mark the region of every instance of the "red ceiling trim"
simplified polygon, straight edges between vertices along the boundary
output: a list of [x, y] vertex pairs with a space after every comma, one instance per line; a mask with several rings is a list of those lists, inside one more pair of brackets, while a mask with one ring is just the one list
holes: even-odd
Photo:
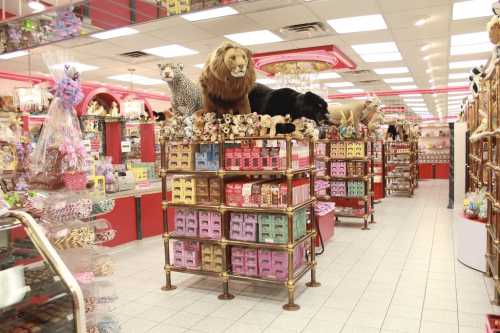
[[396, 96], [408, 94], [408, 95], [433, 94], [441, 94], [451, 92], [465, 92], [469, 91], [469, 86], [462, 86], [460, 87], [442, 87], [431, 89], [422, 89], [400, 90], [379, 91], [373, 92], [368, 92], [345, 94], [331, 94], [327, 97], [332, 100], [339, 99], [350, 99], [356, 97], [364, 97], [374, 95], [381, 97], [388, 96]]

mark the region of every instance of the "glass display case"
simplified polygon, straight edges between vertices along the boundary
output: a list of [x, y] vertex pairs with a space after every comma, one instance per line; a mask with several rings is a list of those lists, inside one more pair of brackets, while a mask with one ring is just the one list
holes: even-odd
[[86, 333], [84, 298], [80, 287], [75, 279], [45, 236], [42, 229], [29, 214], [12, 210], [7, 217], [0, 217], [0, 332], [5, 333], [31, 332], [44, 333]]

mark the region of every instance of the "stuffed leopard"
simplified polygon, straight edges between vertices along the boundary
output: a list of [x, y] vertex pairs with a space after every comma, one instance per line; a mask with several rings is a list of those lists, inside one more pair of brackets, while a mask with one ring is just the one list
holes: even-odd
[[167, 64], [158, 64], [160, 71], [161, 78], [167, 83], [171, 91], [172, 97], [172, 108], [175, 114], [179, 113], [185, 116], [189, 116], [203, 107], [201, 88], [187, 77], [183, 72], [183, 65], [181, 64], [165, 63]]

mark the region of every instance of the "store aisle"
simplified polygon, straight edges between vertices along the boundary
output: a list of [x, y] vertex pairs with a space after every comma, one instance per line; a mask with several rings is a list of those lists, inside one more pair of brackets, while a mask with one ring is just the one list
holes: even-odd
[[272, 288], [235, 282], [230, 284], [232, 292], [238, 296], [232, 301], [219, 301], [216, 296], [219, 292], [218, 282], [179, 273], [173, 273], [174, 282], [179, 288], [172, 292], [161, 292], [163, 257], [162, 243], [159, 238], [149, 239], [117, 250], [115, 280], [120, 299], [116, 312], [122, 322], [125, 333], [230, 332], [257, 332], [282, 333], [289, 332], [364, 332], [434, 332], [438, 333], [455, 332], [465, 333], [484, 332], [484, 314], [490, 312], [500, 312], [500, 308], [490, 305], [488, 293], [492, 293], [491, 283], [480, 273], [467, 268], [454, 259], [452, 212], [446, 209], [448, 188], [447, 181], [421, 182], [413, 199], [391, 197], [376, 206], [376, 220], [380, 222], [369, 231], [360, 230], [361, 223], [343, 224], [336, 229], [336, 234], [323, 255], [318, 258], [318, 280], [323, 284], [320, 288], [304, 290], [305, 279], [301, 281], [296, 303], [303, 307], [297, 312], [285, 312], [280, 308], [287, 298], [284, 288]]

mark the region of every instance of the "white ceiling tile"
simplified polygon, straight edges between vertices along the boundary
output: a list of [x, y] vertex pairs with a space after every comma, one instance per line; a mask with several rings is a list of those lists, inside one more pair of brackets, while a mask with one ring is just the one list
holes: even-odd
[[373, 14], [380, 14], [380, 9], [376, 0], [363, 0], [361, 5], [356, 1], [320, 0], [315, 0], [317, 1], [308, 2], [307, 5], [317, 16], [325, 20], [330, 19], [341, 18], [353, 16], [359, 16]]
[[277, 29], [281, 28], [285, 26], [306, 23], [315, 22], [319, 20], [309, 9], [309, 8], [303, 5], [296, 5], [283, 8], [279, 8], [270, 10], [261, 11], [254, 13], [250, 13], [245, 15], [254, 21], [266, 26], [267, 29]]

